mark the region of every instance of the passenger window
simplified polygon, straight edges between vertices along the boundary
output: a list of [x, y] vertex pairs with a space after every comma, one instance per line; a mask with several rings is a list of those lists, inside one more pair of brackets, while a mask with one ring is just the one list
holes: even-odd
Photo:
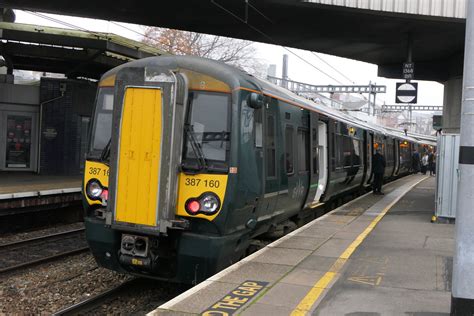
[[318, 174], [318, 139], [317, 130], [318, 129], [314, 128], [312, 130], [312, 138], [313, 142], [312, 152], [313, 170], [313, 174], [315, 175]]
[[353, 150], [351, 145], [352, 145], [351, 137], [343, 136], [343, 167], [351, 167], [352, 165], [352, 152]]
[[361, 140], [353, 140], [354, 146], [353, 167], [354, 166], [358, 166], [362, 165], [362, 161], [361, 156], [363, 152], [363, 144]]
[[336, 160], [335, 167], [338, 168], [342, 168], [344, 165], [344, 160], [343, 139], [344, 137], [343, 136], [339, 134], [335, 134], [334, 136], [335, 144], [335, 150]]
[[255, 133], [255, 147], [260, 148], [264, 147], [263, 146], [263, 132], [262, 115], [262, 111], [263, 110], [259, 109], [258, 110], [254, 110]]
[[389, 139], [388, 141], [387, 139], [387, 161], [393, 162], [394, 160], [394, 143], [393, 139]]
[[294, 172], [294, 167], [293, 146], [293, 134], [294, 130], [292, 126], [286, 126], [285, 133], [285, 158], [286, 170], [287, 174], [293, 174]]
[[266, 165], [267, 177], [276, 177], [276, 161], [275, 138], [275, 120], [273, 115], [269, 114], [267, 115], [266, 124]]
[[309, 159], [308, 155], [309, 143], [308, 134], [307, 130], [299, 129], [298, 132], [298, 169], [299, 172], [305, 172], [309, 171]]

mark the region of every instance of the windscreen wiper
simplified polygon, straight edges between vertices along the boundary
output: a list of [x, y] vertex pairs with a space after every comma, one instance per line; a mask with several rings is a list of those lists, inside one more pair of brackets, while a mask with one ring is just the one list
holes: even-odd
[[101, 153], [100, 160], [103, 161], [108, 160], [110, 154], [110, 150], [111, 140], [110, 138], [108, 142], [102, 151]]
[[206, 160], [202, 151], [201, 147], [197, 141], [192, 126], [188, 124], [185, 124], [185, 129], [186, 135], [188, 139], [190, 142], [191, 147], [197, 159], [199, 166], [199, 170], [206, 169], [208, 168]]

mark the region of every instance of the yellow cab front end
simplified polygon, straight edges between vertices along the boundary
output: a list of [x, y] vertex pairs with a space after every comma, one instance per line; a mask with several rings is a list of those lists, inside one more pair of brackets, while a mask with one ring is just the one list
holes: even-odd
[[90, 140], [90, 148], [85, 167], [83, 183], [86, 233], [93, 254], [99, 264], [110, 269], [142, 276], [188, 283], [197, 282], [230, 263], [229, 244], [235, 244], [238, 236], [222, 234], [226, 221], [225, 212], [228, 203], [229, 171], [238, 169], [232, 166], [231, 134], [232, 118], [232, 88], [225, 82], [202, 72], [181, 67], [174, 57], [159, 57], [137, 61], [105, 74], [99, 84]]

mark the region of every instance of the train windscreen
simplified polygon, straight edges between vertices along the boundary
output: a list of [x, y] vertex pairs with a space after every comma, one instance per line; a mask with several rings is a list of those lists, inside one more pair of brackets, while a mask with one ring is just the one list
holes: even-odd
[[91, 140], [91, 153], [100, 153], [105, 148], [109, 141], [111, 136], [112, 126], [113, 103], [114, 95], [114, 87], [100, 87], [99, 90], [96, 102]]
[[205, 169], [212, 171], [218, 171], [227, 168], [227, 164], [230, 146], [230, 98], [229, 94], [205, 92], [191, 92], [189, 98], [190, 99], [185, 127], [184, 163], [189, 162], [197, 162], [197, 166], [200, 170]]

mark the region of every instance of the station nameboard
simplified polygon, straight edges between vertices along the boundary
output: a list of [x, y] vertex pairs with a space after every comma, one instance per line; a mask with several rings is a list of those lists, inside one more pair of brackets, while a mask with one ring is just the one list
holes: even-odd
[[417, 91], [418, 83], [398, 82], [400, 83], [396, 83], [396, 98], [395, 102], [398, 103], [405, 103], [416, 104], [417, 102]]

